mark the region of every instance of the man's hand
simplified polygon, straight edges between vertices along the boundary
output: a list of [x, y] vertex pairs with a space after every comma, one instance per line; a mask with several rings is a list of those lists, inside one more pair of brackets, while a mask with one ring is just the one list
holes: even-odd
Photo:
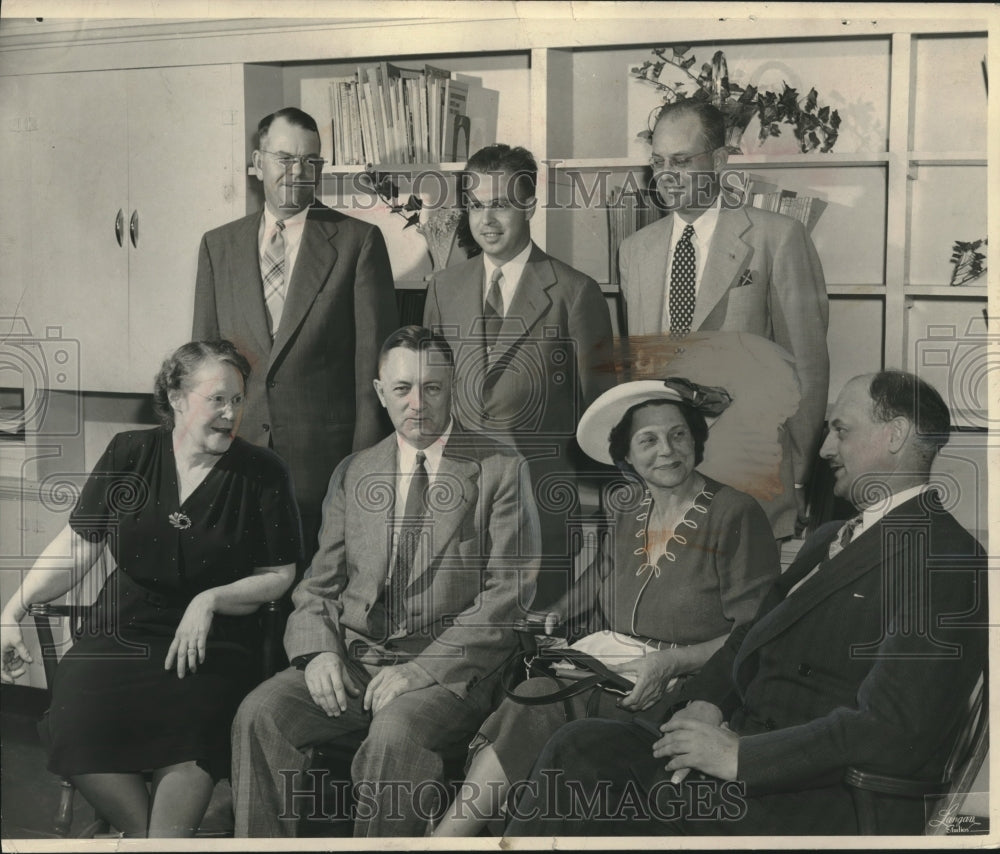
[[327, 715], [336, 717], [347, 710], [347, 695], [358, 697], [360, 690], [349, 673], [341, 657], [334, 652], [324, 652], [310, 660], [304, 671], [305, 682], [313, 700]]
[[364, 709], [376, 713], [399, 695], [434, 684], [434, 679], [421, 668], [412, 661], [401, 665], [386, 666], [378, 671], [367, 687], [363, 702]]
[[723, 780], [735, 780], [737, 775], [739, 737], [724, 724], [720, 726], [693, 719], [678, 719], [679, 715], [675, 715], [672, 719], [660, 727], [664, 735], [653, 745], [653, 756], [659, 758], [672, 757], [664, 768], [669, 771], [680, 771], [694, 769]]
[[[719, 708], [710, 702], [699, 700], [693, 700], [686, 707], [676, 712], [669, 721], [693, 721], [702, 722], [711, 726], [723, 726], [723, 713]], [[671, 781], [676, 784], [682, 782], [687, 776], [690, 771], [690, 767], [679, 767], [674, 769]], [[661, 743], [662, 739], [654, 745], [654, 756], [655, 754], [655, 747]], [[660, 727], [662, 732], [666, 724]]]

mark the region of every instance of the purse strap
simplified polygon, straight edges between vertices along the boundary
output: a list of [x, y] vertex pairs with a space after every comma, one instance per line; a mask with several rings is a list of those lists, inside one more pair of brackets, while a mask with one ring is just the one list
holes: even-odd
[[[622, 676], [612, 671], [594, 657], [580, 651], [564, 648], [542, 648], [532, 652], [519, 651], [510, 657], [502, 673], [501, 682], [506, 696], [518, 703], [526, 705], [543, 705], [567, 700], [594, 688], [598, 688], [624, 694], [630, 692], [634, 684]], [[528, 696], [516, 694], [514, 684], [514, 666], [522, 662], [529, 670], [534, 663], [550, 667], [552, 663], [561, 660], [569, 661], [579, 669], [589, 671], [591, 675], [544, 695]], [[558, 679], [549, 671], [548, 676]]]

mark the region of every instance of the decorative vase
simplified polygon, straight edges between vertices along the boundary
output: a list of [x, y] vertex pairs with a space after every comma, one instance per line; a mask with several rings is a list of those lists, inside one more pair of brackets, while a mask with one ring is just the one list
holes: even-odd
[[432, 272], [436, 272], [446, 267], [453, 248], [458, 227], [462, 217], [462, 210], [455, 208], [436, 208], [427, 212], [426, 218], [417, 225], [417, 229], [423, 236], [427, 245], [432, 264]]

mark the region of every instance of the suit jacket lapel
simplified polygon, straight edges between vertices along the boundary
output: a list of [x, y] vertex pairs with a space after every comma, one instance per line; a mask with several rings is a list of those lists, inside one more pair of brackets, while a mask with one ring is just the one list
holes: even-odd
[[237, 299], [247, 327], [253, 337], [256, 341], [261, 352], [267, 353], [271, 352], [272, 343], [268, 327], [260, 266], [259, 231], [263, 213], [256, 217], [247, 217], [235, 242], [232, 264], [232, 274], [228, 281], [234, 283], [240, 290]]
[[747, 634], [740, 648], [734, 665], [736, 669], [759, 649], [805, 615], [833, 593], [854, 581], [889, 559], [890, 555], [886, 554], [882, 540], [882, 526], [880, 522], [863, 533], [849, 547], [821, 565], [816, 576], [808, 580], [802, 587], [786, 598], [753, 625]]
[[735, 282], [753, 253], [753, 248], [743, 241], [741, 237], [751, 226], [751, 222], [742, 208], [731, 209], [724, 206], [720, 211], [715, 231], [710, 245], [702, 278], [698, 288], [691, 328], [697, 330]]
[[637, 283], [641, 303], [629, 312], [630, 318], [629, 325], [631, 334], [658, 334], [666, 330], [662, 329], [667, 293], [666, 271], [670, 242], [675, 216], [671, 215], [658, 221], [647, 245], [647, 251], [636, 258], [638, 268], [628, 274]]
[[478, 500], [479, 467], [476, 461], [461, 451], [461, 433], [453, 427], [452, 437], [446, 445], [439, 468], [429, 492], [428, 512], [429, 526], [429, 539], [425, 540], [426, 547], [419, 548], [411, 570], [407, 595], [411, 595], [429, 586], [433, 579], [429, 577], [421, 582], [429, 567], [448, 545], [454, 542], [457, 530], [470, 504]]
[[[365, 557], [377, 584], [385, 578], [391, 554], [395, 502], [396, 476], [398, 465], [397, 435], [393, 433], [373, 448], [373, 452], [358, 461], [357, 495], [361, 497], [360, 503], [364, 511], [360, 520], [364, 530], [360, 541], [372, 547]], [[384, 501], [385, 496], [389, 497], [388, 504]]]
[[287, 290], [286, 298], [272, 352], [271, 363], [281, 354], [304, 319], [321, 288], [328, 278], [338, 254], [333, 241], [338, 229], [335, 223], [326, 218], [322, 219], [314, 217], [312, 208], [307, 217], [292, 277]]
[[511, 303], [505, 314], [497, 342], [489, 359], [489, 370], [506, 365], [511, 359], [511, 352], [551, 307], [552, 301], [546, 290], [557, 281], [554, 269], [548, 258], [537, 246], [533, 246]]

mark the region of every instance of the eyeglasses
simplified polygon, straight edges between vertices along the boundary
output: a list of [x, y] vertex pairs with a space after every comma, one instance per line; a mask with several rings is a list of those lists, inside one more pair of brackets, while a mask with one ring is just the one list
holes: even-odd
[[242, 394], [238, 394], [230, 398], [220, 394], [209, 396], [196, 392], [191, 392], [196, 394], [212, 404], [215, 409], [220, 412], [226, 409], [229, 404], [235, 410], [240, 409], [243, 405], [246, 397]]
[[268, 155], [272, 157], [282, 166], [287, 169], [297, 164], [304, 169], [307, 165], [315, 169], [321, 169], [326, 162], [324, 158], [314, 154], [306, 155], [295, 155], [285, 152], [276, 152], [265, 150], [260, 150], [261, 154]]
[[689, 167], [693, 160], [705, 154], [712, 153], [717, 149], [711, 148], [699, 152], [684, 156], [671, 156], [666, 158], [654, 157], [650, 159], [649, 163], [655, 172], [662, 171], [667, 165], [672, 169], [685, 170]]

